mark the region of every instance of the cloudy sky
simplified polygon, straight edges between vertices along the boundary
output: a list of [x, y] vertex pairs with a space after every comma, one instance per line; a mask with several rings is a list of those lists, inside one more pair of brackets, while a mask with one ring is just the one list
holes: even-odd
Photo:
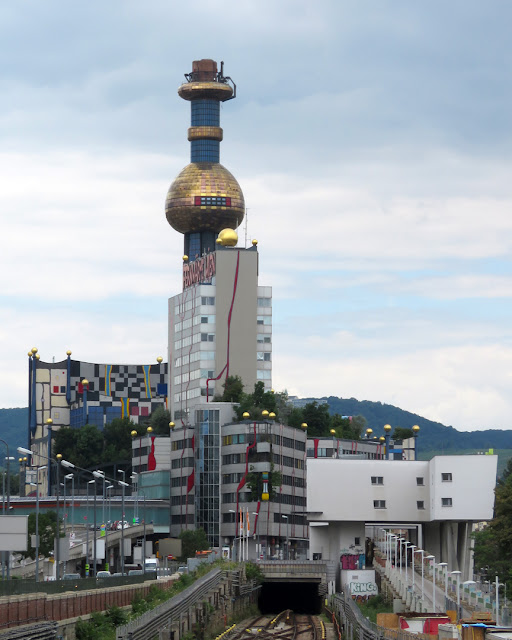
[[36, 345], [43, 360], [63, 359], [68, 348], [76, 358], [94, 362], [149, 363], [166, 354], [167, 298], [180, 290], [182, 239], [165, 221], [164, 202], [169, 185], [189, 159], [189, 105], [177, 97], [177, 89], [196, 58], [225, 60], [225, 71], [237, 84], [238, 98], [223, 105], [221, 162], [235, 174], [243, 189], [248, 209], [247, 237], [260, 241], [260, 283], [274, 286], [274, 388], [301, 396], [335, 395], [390, 403], [463, 430], [512, 427], [512, 279], [511, 42], [512, 4], [509, 0], [476, 1], [344, 0], [197, 0], [192, 3], [162, 0], [0, 2], [0, 208], [0, 407], [27, 406], [27, 350]]

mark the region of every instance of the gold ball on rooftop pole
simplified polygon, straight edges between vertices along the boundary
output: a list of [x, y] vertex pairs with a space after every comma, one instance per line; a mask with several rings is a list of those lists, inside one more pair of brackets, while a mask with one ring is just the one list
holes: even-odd
[[89, 381], [87, 379], [83, 379], [82, 381], [82, 385], [84, 386], [88, 386], [89, 385]]
[[59, 454], [56, 455], [57, 460], [60, 460], [58, 461], [62, 460], [63, 456], [63, 455], [59, 453]]
[[384, 425], [384, 430], [387, 434], [388, 433], [392, 430], [392, 426], [388, 424]]
[[373, 429], [369, 428], [366, 429], [366, 434], [367, 438], [369, 438], [373, 432]]
[[415, 436], [417, 436], [420, 430], [420, 427], [418, 425], [414, 425], [412, 428], [412, 430]]
[[381, 443], [385, 442], [385, 438], [384, 436], [380, 436], [379, 440]]
[[156, 360], [160, 365], [163, 361], [163, 358], [160, 356], [159, 355], [156, 359]]
[[271, 419], [275, 419], [276, 415], [274, 412], [270, 412], [269, 414], [269, 418]]
[[175, 427], [175, 423], [172, 421], [170, 422], [169, 423], [169, 427], [171, 430]]
[[262, 412], [262, 416], [264, 417], [268, 417], [269, 415], [269, 414], [268, 410], [263, 410]]
[[51, 426], [53, 424], [53, 420], [50, 418], [49, 418], [45, 421], [48, 426]]
[[147, 429], [147, 433], [150, 434], [153, 432], [153, 428], [150, 426], [148, 426]]
[[252, 241], [252, 245], [255, 246], [257, 246], [258, 242], [258, 240], [257, 239], [253, 239]]
[[308, 426], [306, 422], [304, 422], [301, 424], [301, 428], [306, 429], [307, 429]]
[[40, 355], [37, 353], [36, 355], [35, 353], [35, 357], [38, 361], [40, 359]]
[[23, 457], [23, 461], [26, 462], [28, 461], [28, 459], [25, 455], [25, 457]]
[[335, 431], [335, 430], [336, 429], [331, 429], [330, 432], [333, 436], [336, 432]]
[[134, 437], [136, 437], [138, 435], [136, 430], [132, 430], [131, 432], [131, 436]]
[[28, 352], [28, 357], [32, 357], [32, 355], [33, 355], [31, 351]]
[[33, 347], [31, 351], [32, 351], [33, 354], [36, 354], [38, 351], [39, 350], [35, 347]]
[[248, 419], [250, 416], [251, 415], [247, 412], [244, 412], [242, 416], [244, 419]]
[[23, 458], [21, 457], [19, 457], [19, 463], [21, 464], [23, 462]]
[[66, 353], [67, 356], [71, 356], [72, 355], [72, 351], [71, 350], [67, 350]]
[[187, 262], [189, 258], [188, 259], [188, 255], [183, 255], [183, 262]]

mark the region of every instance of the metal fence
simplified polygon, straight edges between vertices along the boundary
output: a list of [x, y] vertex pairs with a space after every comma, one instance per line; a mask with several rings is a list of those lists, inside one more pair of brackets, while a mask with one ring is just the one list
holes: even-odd
[[181, 593], [144, 614], [127, 624], [116, 628], [116, 640], [151, 640], [157, 635], [159, 630], [171, 624], [189, 610], [191, 606], [202, 601], [206, 594], [217, 586], [225, 577], [225, 572], [220, 570], [214, 570], [198, 580]]
[[18, 627], [10, 628], [0, 632], [0, 640], [55, 640], [57, 637], [57, 622], [53, 621], [47, 621], [29, 625], [25, 625]]
[[403, 630], [383, 628], [372, 622], [364, 616], [359, 608], [352, 598], [343, 594], [336, 594], [330, 598], [330, 605], [338, 621], [346, 640], [381, 640], [385, 639], [394, 640], [418, 640], [422, 634], [413, 634]]
[[72, 591], [78, 591], [99, 589], [116, 587], [125, 585], [138, 584], [142, 583], [146, 580], [156, 579], [155, 573], [148, 572], [145, 575], [125, 577], [97, 578], [82, 578], [74, 580], [45, 581], [37, 582], [33, 580], [23, 579], [18, 580], [0, 581], [0, 596], [6, 596], [21, 595], [31, 593], [57, 594]]

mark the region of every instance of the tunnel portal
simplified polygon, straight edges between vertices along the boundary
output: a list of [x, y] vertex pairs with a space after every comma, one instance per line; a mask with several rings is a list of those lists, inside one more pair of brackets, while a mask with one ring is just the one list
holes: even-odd
[[299, 614], [305, 614], [316, 615], [321, 613], [321, 597], [319, 593], [319, 581], [269, 581], [262, 583], [258, 604], [260, 610], [262, 614], [271, 614], [278, 613], [286, 609], [290, 609]]

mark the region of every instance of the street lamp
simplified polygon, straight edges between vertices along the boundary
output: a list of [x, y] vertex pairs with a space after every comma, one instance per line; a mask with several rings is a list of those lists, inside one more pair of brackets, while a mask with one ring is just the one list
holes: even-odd
[[[57, 470], [56, 495], [56, 508], [57, 532], [55, 550], [56, 572], [56, 580], [60, 580], [60, 516], [59, 512], [60, 494], [59, 467], [58, 462], [49, 457], [38, 452], [37, 456], [42, 457], [47, 459], [49, 464], [48, 468], [51, 469], [50, 465], [54, 464]], [[35, 455], [31, 450], [19, 446], [16, 450], [20, 453], [31, 456]], [[50, 487], [51, 479], [49, 473], [48, 478], [48, 487]], [[38, 472], [38, 483], [39, 481], [39, 470]]]
[[435, 569], [436, 565], [435, 560], [435, 556], [431, 555], [428, 556], [426, 556], [427, 561], [428, 560], [433, 560], [432, 566], [433, 572], [433, 611], [435, 614], [436, 610], [436, 586]]
[[448, 563], [446, 562], [440, 562], [439, 564], [438, 562], [438, 567], [443, 567], [443, 569], [445, 576], [445, 599], [449, 598], [448, 597], [448, 573], [447, 569]]
[[233, 541], [233, 547], [232, 558], [235, 562], [236, 561], [237, 549], [237, 539], [238, 525], [236, 515], [236, 510], [230, 509], [227, 511], [235, 514], [234, 519], [236, 524], [235, 527], [235, 535]]
[[286, 546], [286, 560], [289, 560], [289, 549], [288, 530], [288, 523], [289, 519], [287, 515], [284, 514], [280, 514], [282, 518], [286, 519], [286, 540], [285, 538]]
[[[256, 549], [256, 560], [258, 560], [258, 535], [256, 531], [257, 521], [257, 519], [255, 519], [255, 527], [254, 534]], [[258, 516], [258, 513], [256, 512], [252, 512], [252, 515]], [[260, 542], [261, 544], [261, 539]]]
[[414, 595], [415, 585], [415, 578], [414, 561], [414, 557], [416, 546], [417, 545], [411, 544], [409, 546], [412, 551], [411, 556], [411, 560], [412, 566], [411, 564], [412, 572], [412, 591]]
[[123, 474], [123, 480], [117, 483], [122, 487], [122, 501], [121, 534], [121, 544], [122, 548], [121, 559], [121, 571], [124, 576], [125, 562], [124, 535], [125, 509], [125, 488], [129, 486], [125, 481], [125, 470], [118, 470], [118, 472]]
[[94, 534], [93, 545], [93, 575], [96, 576], [97, 568], [97, 531], [96, 524], [97, 526], [96, 515], [96, 509], [97, 491], [96, 480], [94, 479], [88, 482], [88, 484], [94, 485], [94, 501], [93, 505], [94, 511], [93, 521], [94, 526], [93, 531], [94, 531], [93, 536]]
[[385, 426], [384, 424], [385, 438], [386, 456], [386, 460], [389, 460], [390, 437], [392, 429], [392, 425], [387, 424]]
[[399, 545], [399, 549], [400, 567], [400, 576], [402, 573], [402, 563], [403, 565], [402, 556], [402, 545], [404, 541], [404, 538], [399, 537], [398, 539]]
[[[71, 522], [72, 532], [74, 532], [74, 473], [70, 473], [64, 476], [64, 486], [65, 488], [65, 481], [67, 480], [71, 480], [72, 482], [71, 506]], [[64, 508], [65, 506], [65, 498], [64, 500]], [[64, 493], [65, 493], [65, 489], [64, 488]]]
[[417, 424], [412, 427], [414, 442], [414, 459], [416, 462], [417, 458], [417, 438], [419, 434], [420, 428]]
[[36, 518], [35, 527], [36, 535], [35, 533], [36, 543], [35, 549], [36, 553], [36, 572], [35, 581], [39, 583], [39, 480], [37, 476], [37, 483], [30, 482], [29, 484], [36, 487]]
[[423, 562], [424, 558], [424, 553], [425, 553], [423, 549], [419, 549], [414, 553], [421, 553], [422, 558], [421, 563], [421, 599], [423, 603], [424, 595], [424, 566]]
[[457, 579], [457, 606], [460, 607], [460, 581], [461, 571], [457, 570], [451, 572], [451, 575], [455, 575]]

